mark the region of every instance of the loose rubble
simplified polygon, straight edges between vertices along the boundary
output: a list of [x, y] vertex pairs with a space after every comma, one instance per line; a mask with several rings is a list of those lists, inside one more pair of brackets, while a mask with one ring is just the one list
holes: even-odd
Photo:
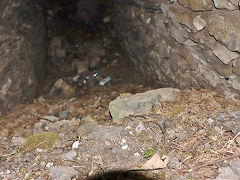
[[[77, 39], [84, 32], [76, 32], [70, 26], [65, 35], [50, 32], [51, 38], [49, 55], [51, 59], [50, 75], [45, 85], [44, 93], [29, 104], [20, 105], [4, 116], [0, 116], [0, 179], [35, 179], [39, 180], [50, 179], [62, 180], [79, 179], [96, 179], [103, 176], [113, 179], [117, 177], [147, 179], [223, 179], [227, 177], [240, 178], [239, 162], [240, 152], [240, 103], [231, 100], [215, 91], [190, 89], [182, 90], [171, 88], [163, 88], [158, 84], [154, 83], [134, 69], [133, 65], [127, 60], [120, 50], [118, 43], [111, 29], [107, 29], [103, 37], [92, 37], [92, 33], [86, 34], [82, 40]], [[201, 30], [206, 26], [204, 20], [197, 16], [192, 27]], [[215, 52], [225, 64], [237, 56], [233, 53], [230, 58], [223, 54], [219, 54], [217, 48]], [[171, 35], [181, 43], [194, 43], [178, 36], [176, 29], [172, 29]], [[111, 18], [107, 15], [101, 20], [106, 24], [111, 25]], [[207, 10], [214, 7], [210, 4], [206, 5], [202, 4], [202, 8]], [[5, 85], [2, 93], [6, 91], [9, 85]], [[146, 19], [146, 23], [151, 23], [152, 19]], [[179, 1], [185, 5], [187, 1]]]
[[[239, 178], [239, 138], [240, 126], [239, 111], [240, 104], [232, 101], [215, 92], [203, 90], [199, 91], [195, 90], [187, 90], [185, 91], [175, 90], [177, 94], [171, 94], [171, 101], [161, 101], [158, 93], [154, 93], [153, 98], [157, 98], [160, 101], [154, 101], [154, 105], [149, 109], [141, 110], [145, 113], [128, 115], [119, 119], [112, 123], [111, 120], [103, 122], [91, 119], [86, 121], [78, 116], [74, 111], [66, 117], [59, 117], [59, 113], [55, 111], [56, 116], [45, 114], [39, 115], [39, 120], [31, 130], [33, 136], [28, 137], [22, 132], [22, 136], [2, 137], [0, 142], [1, 152], [0, 177], [4, 179], [21, 179], [25, 178], [44, 179], [48, 178], [57, 179], [85, 178], [91, 176], [104, 172], [117, 170], [131, 170], [138, 171], [149, 177], [153, 177], [169, 179], [174, 178], [191, 178], [191, 177], [204, 179], [208, 177], [219, 179], [223, 179], [227, 177], [235, 178]], [[142, 101], [136, 100], [146, 98], [146, 92], [133, 95], [121, 95], [131, 97], [136, 106], [141, 108]], [[71, 110], [70, 104], [76, 105], [77, 100], [63, 100]], [[99, 100], [97, 99], [94, 106], [90, 105], [88, 109], [99, 105]], [[56, 104], [48, 107], [50, 109], [56, 109]], [[154, 92], [160, 92], [166, 89], [154, 90]], [[50, 138], [53, 136], [54, 140], [48, 140], [43, 138]], [[148, 169], [142, 173], [141, 169]], [[149, 100], [146, 104], [152, 105]], [[17, 129], [13, 132], [18, 134]], [[61, 108], [57, 110], [62, 113]], [[36, 143], [34, 138], [38, 137]], [[135, 100], [134, 96], [139, 97]], [[62, 103], [57, 106], [61, 107]], [[37, 134], [32, 132], [40, 132]]]

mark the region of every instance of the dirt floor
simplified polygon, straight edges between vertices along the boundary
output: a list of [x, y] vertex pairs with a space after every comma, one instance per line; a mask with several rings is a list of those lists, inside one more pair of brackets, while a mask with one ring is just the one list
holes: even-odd
[[[133, 65], [122, 52], [111, 30], [107, 30], [102, 33], [97, 34], [93, 31], [88, 33], [75, 31], [77, 29], [71, 29], [64, 34], [59, 32], [51, 35], [58, 37], [60, 36], [62, 41], [61, 48], [66, 50], [66, 55], [57, 58], [53, 55], [49, 63], [49, 75], [43, 88], [42, 95], [29, 104], [18, 105], [10, 112], [0, 118], [0, 179], [56, 179], [57, 175], [53, 173], [51, 167], [67, 166], [76, 170], [80, 174], [71, 174], [70, 169], [68, 179], [81, 179], [95, 173], [94, 168], [83, 169], [91, 165], [81, 156], [85, 151], [91, 157], [92, 146], [87, 148], [90, 143], [101, 146], [101, 140], [95, 142], [87, 135], [80, 139], [79, 128], [93, 123], [104, 132], [104, 128], [128, 128], [132, 122], [143, 122], [145, 127], [151, 130], [153, 139], [149, 139], [148, 134], [139, 134], [139, 144], [134, 147], [141, 157], [138, 161], [134, 159], [130, 152], [124, 154], [123, 158], [115, 163], [115, 168], [122, 167], [121, 163], [126, 159], [126, 167], [134, 165], [138, 172], [143, 173], [147, 178], [164, 179], [215, 179], [219, 174], [219, 167], [227, 167], [229, 162], [236, 159], [240, 156], [240, 103], [234, 102], [214, 91], [189, 89], [180, 92], [175, 102], [169, 103], [160, 103], [140, 116], [132, 116], [122, 119], [122, 123], [113, 123], [109, 111], [109, 103], [125, 92], [134, 94], [156, 88], [160, 88], [160, 86], [138, 72]], [[34, 132], [42, 133], [49, 132], [60, 135], [58, 145], [49, 148], [41, 146], [45, 143], [40, 142], [32, 146], [27, 146]], [[93, 58], [98, 58], [97, 65], [80, 73], [76, 73], [77, 66], [73, 68], [74, 59], [84, 59], [84, 56], [90, 56], [85, 52], [96, 46], [100, 47]], [[172, 158], [167, 166], [154, 171], [141, 169], [141, 165], [151, 158], [156, 153]], [[82, 146], [76, 151], [77, 155], [67, 161], [61, 159], [63, 154], [67, 152], [73, 153], [73, 145], [78, 139]], [[66, 83], [57, 89], [63, 89], [60, 94], [53, 90], [55, 82], [61, 78]], [[102, 86], [98, 85], [100, 81], [108, 76], [112, 79]], [[67, 94], [71, 91], [65, 92], [63, 88], [74, 89], [74, 93]], [[112, 170], [103, 166], [102, 170]], [[130, 137], [129, 142], [136, 143]], [[44, 137], [36, 136], [37, 140]], [[99, 147], [99, 153], [103, 147]], [[123, 152], [118, 151], [120, 156]], [[63, 98], [65, 94], [68, 98]], [[108, 143], [103, 139], [103, 143]], [[144, 141], [140, 142], [142, 137]]]

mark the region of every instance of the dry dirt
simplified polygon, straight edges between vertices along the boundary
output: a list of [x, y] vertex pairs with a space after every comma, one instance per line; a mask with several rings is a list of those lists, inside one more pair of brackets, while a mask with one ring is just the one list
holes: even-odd
[[[139, 72], [135, 70], [132, 64], [126, 60], [119, 48], [110, 43], [107, 50], [109, 62], [103, 69], [101, 73], [101, 77], [111, 76], [111, 81], [104, 86], [100, 86], [95, 82], [84, 85], [78, 85], [82, 81], [81, 77], [77, 82], [73, 82], [74, 73], [66, 73], [59, 71], [55, 64], [50, 64], [49, 69], [50, 74], [43, 91], [43, 96], [38, 97], [31, 103], [17, 106], [10, 112], [0, 118], [0, 175], [6, 179], [35, 179], [39, 178], [46, 179], [50, 178], [48, 163], [53, 162], [54, 166], [66, 165], [76, 167], [77, 165], [80, 174], [79, 179], [87, 176], [86, 172], [90, 172], [91, 169], [83, 170], [85, 168], [80, 166], [86, 163], [77, 158], [69, 160], [67, 164], [59, 157], [51, 159], [54, 155], [63, 153], [72, 149], [72, 143], [79, 138], [77, 129], [84, 125], [93, 123], [111, 128], [115, 128], [120, 127], [124, 129], [129, 126], [129, 122], [143, 122], [145, 127], [151, 130], [153, 137], [161, 136], [157, 144], [150, 142], [149, 147], [143, 147], [145, 151], [151, 149], [161, 155], [172, 155], [172, 163], [162, 169], [154, 171], [150, 170], [143, 171], [137, 170], [149, 177], [153, 177], [157, 179], [215, 179], [219, 173], [219, 167], [226, 166], [228, 162], [239, 158], [240, 154], [240, 103], [230, 100], [216, 92], [205, 90], [198, 90], [192, 89], [181, 91], [175, 103], [162, 103], [158, 104], [143, 115], [139, 116], [132, 116], [123, 119], [118, 123], [113, 123], [110, 116], [108, 108], [109, 103], [123, 93], [129, 93], [133, 94], [146, 91], [155, 88], [160, 88], [160, 86], [149, 80]], [[39, 123], [43, 116], [49, 115], [58, 117], [60, 112], [66, 111], [70, 111], [69, 115], [59, 120], [67, 119], [73, 123], [73, 127], [61, 127], [54, 130], [65, 138], [61, 137], [61, 145], [47, 151], [39, 152], [35, 150], [37, 147], [28, 152], [24, 149], [24, 145], [17, 145], [12, 142], [12, 137], [19, 137], [26, 138], [32, 135], [36, 130], [36, 123]], [[58, 78], [61, 78], [75, 89], [76, 96], [68, 99], [48, 99], [48, 92]], [[45, 122], [47, 125], [40, 130], [45, 132], [52, 131], [49, 122]], [[140, 153], [142, 163], [146, 162], [151, 156], [145, 157]], [[123, 155], [130, 161], [134, 159], [130, 153]], [[116, 65], [108, 65], [115, 60], [116, 60]], [[83, 139], [80, 140], [83, 144], [88, 145]], [[147, 141], [156, 141], [149, 139], [145, 139]], [[122, 165], [120, 164], [115, 164], [116, 167]], [[49, 160], [49, 154], [53, 154]], [[139, 138], [146, 138], [144, 135]], [[124, 153], [119, 151], [119, 154]]]

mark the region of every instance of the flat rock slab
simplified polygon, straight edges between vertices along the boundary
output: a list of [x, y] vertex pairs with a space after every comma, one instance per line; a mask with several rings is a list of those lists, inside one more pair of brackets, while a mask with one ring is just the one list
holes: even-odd
[[[150, 147], [156, 147], [160, 142], [163, 136], [157, 124], [152, 127], [156, 133], [149, 129], [147, 123], [143, 124], [143, 126], [147, 125], [142, 132], [138, 133], [136, 129], [140, 122], [138, 121], [131, 121], [126, 119], [124, 122], [125, 125], [114, 126], [110, 125], [111, 126], [96, 125], [94, 129], [81, 141], [79, 147], [76, 151], [78, 155], [78, 158], [81, 163], [82, 168], [81, 169], [82, 174], [89, 174], [89, 172], [93, 172], [93, 174], [96, 174], [96, 168], [99, 167], [106, 171], [115, 170], [127, 170], [133, 167], [137, 167], [142, 165], [148, 160], [143, 157], [143, 153]], [[97, 164], [97, 167], [93, 166]]]
[[177, 96], [180, 91], [179, 89], [169, 88], [160, 88], [162, 89], [150, 90], [143, 93], [139, 93], [128, 97], [123, 98], [119, 97], [115, 100], [109, 103], [109, 110], [113, 119], [113, 121], [115, 121], [127, 116], [142, 112], [148, 108], [149, 109], [153, 107], [156, 103], [161, 102], [173, 102], [175, 101]]
[[77, 177], [78, 175], [78, 173], [74, 168], [65, 166], [59, 166], [57, 167], [51, 167], [49, 168], [50, 174], [52, 180], [71, 180], [73, 176], [74, 177]]

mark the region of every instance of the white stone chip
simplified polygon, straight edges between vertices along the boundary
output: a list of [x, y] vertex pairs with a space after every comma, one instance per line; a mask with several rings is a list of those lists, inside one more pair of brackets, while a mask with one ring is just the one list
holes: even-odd
[[78, 148], [80, 143], [78, 142], [80, 141], [75, 141], [72, 145], [72, 149], [77, 149]]
[[47, 169], [48, 168], [53, 166], [53, 162], [50, 162], [46, 164]]
[[146, 130], [144, 126], [143, 122], [139, 122], [139, 124], [135, 129], [135, 130], [139, 135], [142, 131]]
[[107, 146], [111, 145], [111, 143], [107, 141], [105, 141], [105, 143]]
[[151, 20], [151, 18], [149, 18], [146, 20], [146, 24], [150, 24]]
[[121, 149], [126, 150], [128, 147], [128, 145], [125, 145], [121, 147], [123, 148]]
[[135, 157], [139, 157], [141, 155], [137, 152], [135, 153], [134, 154]]
[[44, 150], [42, 149], [36, 148], [36, 152], [44, 152]]

